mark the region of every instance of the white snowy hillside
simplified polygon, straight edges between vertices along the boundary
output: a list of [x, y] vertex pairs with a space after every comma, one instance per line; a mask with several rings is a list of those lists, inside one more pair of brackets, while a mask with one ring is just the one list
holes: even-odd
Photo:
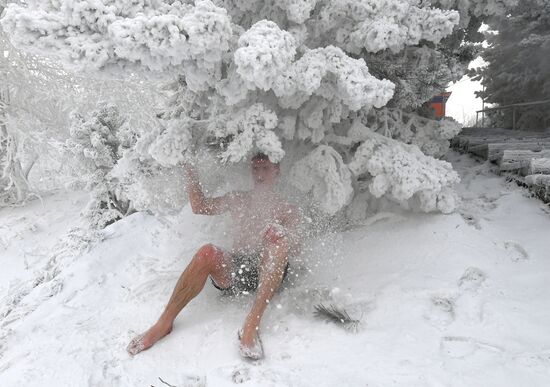
[[[293, 270], [283, 291], [274, 297], [261, 325], [266, 358], [258, 362], [242, 361], [237, 352], [237, 333], [253, 296], [226, 297], [210, 286], [179, 315], [172, 333], [148, 350], [132, 358], [124, 349], [131, 338], [153, 323], [164, 306], [179, 275], [197, 247], [206, 242], [224, 243], [217, 219], [192, 214], [187, 206], [179, 215], [156, 217], [137, 212], [92, 235], [83, 231], [80, 214], [89, 199], [86, 193], [59, 193], [17, 208], [2, 208], [0, 218], [0, 387], [118, 386], [346, 386], [481, 386], [486, 387], [547, 386], [550, 379], [550, 237], [550, 209], [523, 189], [492, 173], [490, 164], [480, 164], [468, 157], [451, 152], [447, 157], [461, 177], [457, 190], [461, 200], [454, 214], [379, 213], [358, 228], [325, 236], [309, 251], [292, 261]], [[313, 316], [315, 304], [343, 306], [352, 317], [361, 321], [355, 332]]]

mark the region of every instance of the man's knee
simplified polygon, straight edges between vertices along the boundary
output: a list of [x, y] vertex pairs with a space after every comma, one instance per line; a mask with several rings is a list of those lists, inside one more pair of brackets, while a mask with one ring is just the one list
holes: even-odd
[[217, 267], [220, 263], [223, 255], [222, 251], [213, 244], [205, 244], [198, 250], [194, 258], [197, 262], [199, 264], [204, 267], [208, 267], [210, 269]]
[[287, 237], [286, 236], [282, 236], [282, 237], [275, 239], [265, 239], [264, 241], [264, 245], [267, 249], [271, 251], [275, 251], [282, 254], [288, 254], [289, 248], [290, 245]]
[[287, 238], [281, 238], [281, 239], [267, 243], [263, 252], [263, 256], [260, 270], [270, 275], [275, 273], [282, 274], [288, 263], [289, 248], [289, 244]]

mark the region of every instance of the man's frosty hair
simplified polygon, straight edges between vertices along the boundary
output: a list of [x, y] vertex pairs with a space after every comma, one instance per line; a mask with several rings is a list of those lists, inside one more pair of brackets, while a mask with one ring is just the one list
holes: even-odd
[[268, 155], [265, 155], [267, 154], [261, 152], [257, 152], [251, 159], [251, 162], [257, 161], [261, 161], [265, 160], [269, 161], [273, 164], [277, 166], [279, 166], [279, 164], [278, 162], [274, 162], [269, 159]]

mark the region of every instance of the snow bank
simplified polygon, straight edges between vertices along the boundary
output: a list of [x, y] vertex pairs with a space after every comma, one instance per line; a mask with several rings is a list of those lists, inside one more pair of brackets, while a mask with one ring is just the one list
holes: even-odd
[[[422, 386], [428, 385], [510, 387], [522, 386], [545, 387], [550, 377], [548, 362], [550, 343], [548, 298], [550, 269], [548, 231], [550, 224], [548, 210], [518, 187], [491, 173], [489, 165], [479, 165], [466, 156], [450, 155], [464, 182], [457, 188], [463, 200], [458, 212], [449, 216], [428, 214], [378, 215], [361, 228], [325, 236], [292, 260], [293, 269], [284, 290], [273, 299], [263, 321], [261, 332], [267, 359], [253, 364], [239, 359], [236, 334], [251, 304], [251, 295], [227, 299], [209, 284], [178, 318], [172, 333], [153, 348], [133, 358], [123, 350], [131, 337], [153, 323], [163, 308], [178, 277], [196, 249], [208, 241], [227, 247], [219, 219], [192, 215], [187, 207], [179, 216], [160, 217], [137, 213], [106, 228], [103, 237], [80, 251], [76, 247], [87, 245], [84, 239], [69, 243], [67, 230], [78, 225], [78, 212], [86, 200], [81, 194], [45, 198], [43, 207], [38, 201], [25, 208], [4, 209], [0, 214], [0, 264], [7, 269], [0, 272], [1, 305], [8, 306], [8, 300], [17, 300], [9, 316], [0, 313], [0, 385], [7, 386], [163, 385], [159, 378], [176, 386], [278, 386], [391, 385]], [[346, 307], [352, 317], [363, 321], [355, 334], [313, 317], [313, 306], [320, 302]]]

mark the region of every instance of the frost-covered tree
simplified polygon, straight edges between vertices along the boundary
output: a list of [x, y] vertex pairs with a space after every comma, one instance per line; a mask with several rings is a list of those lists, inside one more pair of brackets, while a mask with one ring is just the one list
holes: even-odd
[[61, 155], [64, 142], [69, 136], [70, 112], [75, 110], [85, 113], [95, 109], [99, 100], [107, 100], [114, 101], [132, 116], [132, 122], [149, 123], [153, 121], [147, 116], [154, 115], [153, 101], [159, 93], [141, 81], [91, 80], [68, 73], [57, 63], [50, 59], [18, 50], [11, 45], [2, 30], [0, 30], [0, 118], [1, 125], [0, 138], [0, 202], [2, 206], [8, 205], [21, 204], [43, 191], [63, 187], [68, 177], [64, 170], [67, 164]]
[[32, 165], [32, 161], [27, 168], [23, 169], [21, 161], [18, 157], [18, 143], [16, 138], [8, 129], [8, 115], [7, 111], [10, 103], [9, 94], [9, 89], [0, 90], [0, 168], [1, 172], [0, 177], [0, 207], [23, 202], [28, 196], [30, 189], [28, 182], [28, 174]]
[[31, 173], [51, 154], [53, 149], [50, 145], [54, 142], [59, 129], [66, 125], [63, 101], [68, 101], [71, 88], [70, 77], [57, 65], [48, 59], [28, 54], [14, 48], [7, 39], [4, 33], [0, 29], [0, 198], [0, 206], [22, 204], [29, 198], [36, 195], [38, 185], [34, 184]]
[[[550, 100], [550, 2], [546, 0], [523, 0], [508, 13], [490, 21], [490, 29], [487, 33], [488, 49], [484, 50], [483, 57], [489, 65], [476, 71], [477, 79], [480, 79], [485, 87], [479, 94], [486, 102], [501, 105], [546, 100]], [[518, 109], [516, 113], [517, 127], [527, 129], [544, 129], [550, 126], [550, 109], [548, 104]], [[509, 110], [491, 116], [496, 125], [503, 127], [512, 127], [513, 112]]]
[[189, 147], [190, 135], [184, 121], [176, 120], [158, 121], [150, 126], [130, 131], [135, 134], [135, 144], [123, 150], [122, 157], [115, 166], [111, 174], [120, 182], [121, 192], [129, 199], [136, 210], [151, 211], [155, 213], [168, 213], [178, 211], [185, 203], [184, 173], [181, 167], [176, 165]]
[[109, 0], [98, 2], [71, 0], [28, 0], [26, 6], [10, 5], [1, 23], [17, 46], [36, 53], [54, 55], [70, 68], [119, 77], [124, 73], [178, 78], [171, 88], [173, 95], [160, 115], [162, 124], [137, 142], [129, 163], [135, 167], [137, 160], [148, 174], [174, 173], [192, 150], [208, 144], [224, 162], [237, 163], [256, 151], [261, 151], [290, 170], [291, 181], [300, 189], [308, 193], [327, 213], [334, 214], [355, 200], [372, 205], [379, 197], [413, 209], [451, 211], [455, 208], [451, 188], [458, 178], [448, 163], [432, 158], [443, 155], [449, 139], [460, 127], [449, 121], [430, 121], [416, 115], [417, 108], [452, 81], [460, 78], [476, 52], [474, 44], [480, 40], [477, 31], [484, 17], [505, 12], [514, 0], [455, 1], [385, 0], [253, 0], [141, 1]]
[[74, 175], [79, 178], [73, 183], [80, 183], [83, 187], [91, 192], [91, 199], [85, 211], [86, 216], [94, 227], [102, 228], [111, 223], [131, 213], [133, 209], [129, 200], [125, 197], [120, 182], [111, 173], [121, 156], [124, 150], [134, 145], [135, 137], [128, 125], [128, 119], [121, 114], [115, 105], [101, 103], [98, 109], [90, 113], [85, 118], [77, 114], [73, 115], [70, 130], [70, 137], [66, 142], [66, 150], [74, 157], [70, 164]]

